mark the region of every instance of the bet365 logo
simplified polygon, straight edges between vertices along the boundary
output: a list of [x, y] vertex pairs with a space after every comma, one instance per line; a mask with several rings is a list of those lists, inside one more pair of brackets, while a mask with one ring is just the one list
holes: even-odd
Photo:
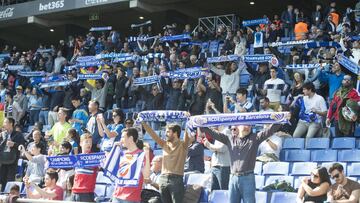
[[64, 0], [60, 0], [58, 1], [54, 1], [47, 3], [44, 4], [40, 3], [39, 6], [39, 11], [44, 11], [57, 9], [65, 7], [64, 6]]

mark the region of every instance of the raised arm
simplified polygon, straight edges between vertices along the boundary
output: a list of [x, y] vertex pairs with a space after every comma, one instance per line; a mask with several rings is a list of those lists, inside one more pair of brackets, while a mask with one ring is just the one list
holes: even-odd
[[160, 138], [148, 124], [144, 122], [141, 122], [142, 125], [146, 132], [151, 136], [154, 141], [162, 147], [164, 146], [166, 142]]
[[267, 139], [271, 136], [281, 128], [281, 125], [279, 124], [271, 124], [273, 125], [269, 125], [271, 126], [266, 128], [265, 129], [257, 134], [257, 141], [261, 142], [260, 143]]
[[201, 132], [202, 132], [206, 133], [214, 139], [219, 141], [220, 142], [221, 142], [229, 147], [231, 147], [231, 144], [229, 138], [225, 135], [214, 131], [206, 127], [202, 127], [200, 128]]
[[214, 72], [216, 74], [221, 76], [225, 74], [225, 71], [214, 66], [215, 65], [210, 65], [210, 70]]

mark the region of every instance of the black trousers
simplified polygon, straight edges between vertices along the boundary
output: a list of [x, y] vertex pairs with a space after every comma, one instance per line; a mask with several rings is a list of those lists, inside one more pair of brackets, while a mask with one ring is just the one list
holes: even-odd
[[16, 174], [17, 170], [17, 160], [15, 163], [11, 164], [1, 165], [0, 168], [0, 184], [2, 185], [1, 187], [1, 191], [5, 191], [4, 190], [6, 186], [7, 182], [12, 181], [16, 180], [15, 179]]

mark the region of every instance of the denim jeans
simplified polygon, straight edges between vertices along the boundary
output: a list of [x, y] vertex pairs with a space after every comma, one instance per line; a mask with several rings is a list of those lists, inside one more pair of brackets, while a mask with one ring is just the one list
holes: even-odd
[[256, 191], [255, 182], [255, 176], [253, 173], [244, 176], [230, 175], [229, 189], [230, 203], [240, 203], [242, 199], [244, 203], [255, 203], [255, 189]]
[[182, 203], [185, 192], [184, 184], [183, 180], [183, 176], [178, 175], [174, 175], [168, 174], [170, 175], [161, 175], [159, 178], [159, 183], [160, 189], [159, 189], [162, 200], [163, 203]]
[[94, 202], [94, 193], [73, 193], [71, 197], [71, 201], [80, 202]]
[[39, 121], [44, 125], [48, 125], [48, 112], [50, 111], [45, 110], [41, 110], [39, 114]]
[[30, 112], [30, 119], [29, 123], [30, 125], [34, 125], [34, 123], [39, 121], [39, 116], [40, 110], [32, 110], [28, 111]]
[[230, 166], [226, 167], [215, 166], [211, 168], [212, 178], [211, 191], [216, 190], [228, 190], [229, 179], [230, 173]]
[[129, 201], [125, 200], [122, 200], [114, 197], [112, 200], [112, 203], [140, 203], [138, 202]]

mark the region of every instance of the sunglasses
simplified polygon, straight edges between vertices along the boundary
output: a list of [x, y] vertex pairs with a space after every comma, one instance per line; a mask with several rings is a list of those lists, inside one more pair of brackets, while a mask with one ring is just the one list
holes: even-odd
[[311, 173], [311, 175], [315, 178], [319, 178], [319, 175], [314, 174], [316, 173]]
[[340, 174], [335, 174], [337, 175], [331, 176], [332, 179], [336, 179], [339, 178]]

